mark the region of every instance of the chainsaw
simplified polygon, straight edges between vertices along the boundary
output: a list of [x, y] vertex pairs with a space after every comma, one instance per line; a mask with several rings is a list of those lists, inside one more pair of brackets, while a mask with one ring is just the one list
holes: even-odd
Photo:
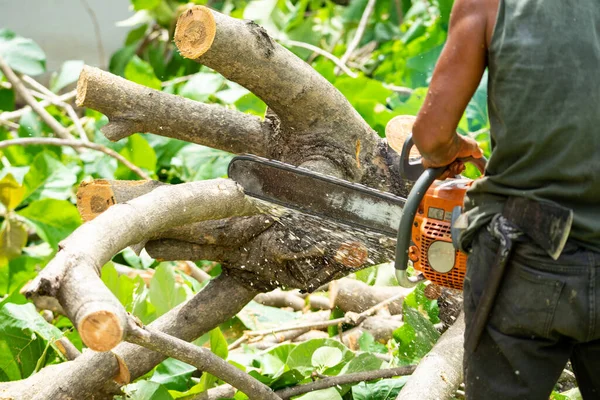
[[[409, 135], [402, 148], [399, 168], [402, 178], [415, 183], [407, 199], [392, 194], [288, 164], [251, 155], [242, 155], [232, 158], [228, 168], [229, 177], [242, 186], [246, 195], [323, 218], [334, 220], [338, 223], [396, 238], [395, 268], [397, 280], [401, 286], [411, 287], [424, 280], [449, 288], [462, 289], [466, 268], [467, 255], [457, 250], [456, 242], [459, 233], [453, 227], [454, 223], [461, 214], [465, 193], [473, 181], [460, 177], [441, 181], [437, 180], [447, 167], [424, 169], [420, 160], [411, 160], [409, 156], [414, 144]], [[482, 174], [486, 160], [469, 158], [462, 161], [474, 163]], [[408, 259], [420, 274], [414, 277], [407, 275]]]

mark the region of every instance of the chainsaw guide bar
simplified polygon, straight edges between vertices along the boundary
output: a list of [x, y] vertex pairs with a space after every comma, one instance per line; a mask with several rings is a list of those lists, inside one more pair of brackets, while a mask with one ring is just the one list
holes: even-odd
[[246, 195], [319, 217], [334, 220], [343, 224], [396, 237], [406, 199], [359, 184], [346, 181], [296, 166], [251, 155], [242, 155], [233, 158], [228, 167], [228, 176], [242, 186]]

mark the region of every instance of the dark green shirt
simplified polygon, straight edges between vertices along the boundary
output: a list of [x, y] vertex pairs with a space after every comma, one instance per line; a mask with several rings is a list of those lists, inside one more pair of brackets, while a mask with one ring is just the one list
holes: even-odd
[[469, 217], [469, 228], [462, 238], [468, 241], [470, 236], [496, 213], [501, 212], [506, 196], [521, 196], [538, 200], [551, 201], [572, 209], [575, 214], [570, 238], [586, 247], [600, 251], [600, 0], [501, 0], [497, 20], [489, 51], [488, 105], [491, 127], [492, 151], [485, 178], [475, 181], [464, 203]]

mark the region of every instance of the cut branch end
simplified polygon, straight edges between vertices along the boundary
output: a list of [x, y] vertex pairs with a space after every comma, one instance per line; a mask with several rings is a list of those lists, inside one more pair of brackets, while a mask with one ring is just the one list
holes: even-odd
[[90, 313], [82, 318], [78, 326], [78, 331], [84, 343], [92, 350], [101, 352], [110, 350], [119, 344], [123, 340], [124, 334], [124, 330], [121, 322], [118, 316], [111, 312], [106, 310], [99, 310]]
[[214, 17], [210, 9], [203, 6], [197, 6], [182, 14], [178, 19], [174, 36], [175, 42], [183, 57], [190, 59], [196, 59], [203, 55], [211, 46], [215, 37], [216, 31], [216, 25]]

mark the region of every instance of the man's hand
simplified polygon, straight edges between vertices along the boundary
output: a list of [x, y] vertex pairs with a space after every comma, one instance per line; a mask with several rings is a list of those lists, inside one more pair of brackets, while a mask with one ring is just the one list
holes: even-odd
[[475, 140], [468, 137], [456, 134], [454, 139], [450, 145], [446, 148], [447, 152], [443, 158], [433, 159], [427, 158], [427, 155], [423, 155], [422, 162], [424, 168], [440, 167], [448, 165], [448, 169], [439, 179], [444, 179], [450, 176], [458, 175], [464, 171], [465, 166], [461, 159], [470, 157], [477, 158], [481, 158], [483, 153], [477, 142]]

